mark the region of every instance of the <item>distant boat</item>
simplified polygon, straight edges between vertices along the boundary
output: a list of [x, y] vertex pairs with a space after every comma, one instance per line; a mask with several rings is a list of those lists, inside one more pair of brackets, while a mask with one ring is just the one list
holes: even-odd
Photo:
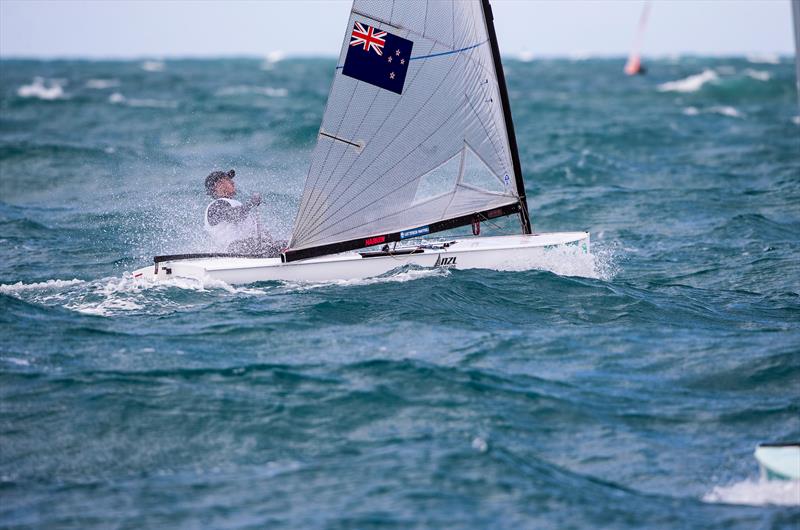
[[636, 38], [627, 62], [623, 71], [628, 75], [642, 75], [646, 73], [646, 69], [641, 61], [640, 51], [648, 19], [651, 6], [651, 2], [648, 0], [644, 6], [640, 18]]
[[760, 466], [762, 478], [769, 480], [800, 480], [800, 443], [796, 442], [790, 443], [769, 443], [759, 444], [756, 449], [754, 455]]
[[796, 85], [798, 100], [798, 104], [800, 104], [800, 0], [792, 0], [793, 24], [795, 44], [795, 55], [796, 77]]

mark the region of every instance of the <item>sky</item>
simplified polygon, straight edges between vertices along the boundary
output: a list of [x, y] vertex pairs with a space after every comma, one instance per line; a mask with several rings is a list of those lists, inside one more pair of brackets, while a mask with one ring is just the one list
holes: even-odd
[[[278, 51], [290, 56], [337, 55], [343, 38], [351, 2], [343, 0], [158, 0], [0, 0], [0, 57], [143, 58], [246, 56], [262, 57]], [[653, 0], [649, 22], [642, 47], [643, 56], [660, 56], [680, 54], [717, 55], [794, 54], [790, 0]], [[512, 55], [524, 53], [530, 56], [625, 56], [632, 46], [644, 0], [492, 0], [501, 53]]]

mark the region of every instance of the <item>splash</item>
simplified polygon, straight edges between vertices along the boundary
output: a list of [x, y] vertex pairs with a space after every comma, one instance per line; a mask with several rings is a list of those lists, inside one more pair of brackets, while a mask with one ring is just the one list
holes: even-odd
[[769, 505], [792, 506], [800, 506], [800, 481], [796, 480], [788, 481], [767, 480], [761, 479], [755, 480], [749, 479], [726, 486], [716, 486], [708, 493], [703, 496], [702, 500], [709, 503], [718, 503], [760, 506]]
[[695, 92], [701, 89], [706, 83], [717, 80], [718, 76], [716, 72], [709, 69], [707, 69], [699, 74], [692, 75], [680, 80], [663, 83], [658, 86], [658, 90], [662, 92], [672, 91], [684, 93]]
[[55, 279], [27, 284], [21, 282], [0, 285], [0, 293], [8, 295], [30, 303], [54, 307], [60, 307], [80, 313], [105, 317], [123, 314], [162, 314], [171, 312], [187, 306], [157, 295], [174, 290], [184, 290], [198, 292], [224, 291], [225, 293], [239, 295], [265, 295], [268, 291], [261, 289], [231, 286], [222, 281], [209, 278], [197, 279], [179, 278], [157, 281], [134, 278], [129, 273], [119, 277], [107, 277], [92, 281]]
[[65, 99], [65, 94], [63, 90], [63, 83], [58, 80], [46, 80], [41, 77], [35, 77], [32, 84], [20, 86], [17, 91], [17, 95], [24, 98], [34, 98], [42, 100], [50, 101], [54, 100]]

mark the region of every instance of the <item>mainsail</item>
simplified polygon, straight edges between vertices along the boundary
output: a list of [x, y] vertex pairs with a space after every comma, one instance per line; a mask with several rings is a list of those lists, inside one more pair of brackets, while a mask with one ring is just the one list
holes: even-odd
[[506, 90], [488, 0], [354, 0], [329, 97], [285, 260], [292, 260], [412, 237], [469, 223], [471, 219], [520, 214], [524, 232], [531, 232]]

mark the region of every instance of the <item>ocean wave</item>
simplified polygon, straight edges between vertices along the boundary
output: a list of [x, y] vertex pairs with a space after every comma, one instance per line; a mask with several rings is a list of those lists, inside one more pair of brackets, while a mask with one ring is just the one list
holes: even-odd
[[709, 492], [703, 496], [702, 500], [709, 503], [720, 503], [759, 506], [771, 505], [790, 506], [800, 506], [800, 480], [781, 481], [760, 479], [756, 480], [748, 479], [734, 484], [723, 486], [716, 486]]
[[729, 106], [713, 106], [709, 108], [709, 112], [710, 112], [730, 117], [741, 118], [743, 117], [742, 113], [738, 111], [735, 107]]
[[780, 64], [780, 59], [779, 55], [775, 54], [752, 54], [746, 56], [746, 60], [751, 63], [756, 64], [768, 64], [775, 65]]
[[701, 73], [689, 76], [683, 79], [663, 83], [657, 86], [658, 91], [665, 92], [669, 91], [686, 93], [695, 92], [701, 89], [706, 83], [717, 80], [718, 76], [716, 72], [710, 69], [706, 69]]
[[766, 71], [756, 70], [748, 68], [749, 69], [745, 69], [743, 73], [747, 76], [753, 79], [766, 82], [770, 80], [772, 76], [769, 72]]
[[85, 84], [86, 88], [99, 90], [111, 88], [120, 86], [120, 80], [111, 78], [113, 79], [91, 79], [87, 80]]
[[151, 60], [142, 62], [140, 66], [142, 70], [149, 72], [160, 72], [164, 71], [166, 67], [164, 61]]
[[128, 98], [118, 92], [114, 92], [109, 96], [108, 101], [113, 104], [122, 104], [131, 107], [151, 108], [172, 109], [177, 108], [179, 104], [175, 101], [169, 100], [144, 99]]
[[286, 97], [290, 94], [287, 88], [277, 88], [269, 86], [263, 87], [247, 85], [239, 85], [237, 86], [223, 87], [214, 94], [218, 97], [222, 97], [244, 95], [261, 95], [269, 97]]
[[63, 89], [64, 81], [51, 79], [47, 80], [41, 77], [35, 77], [32, 83], [28, 85], [23, 85], [18, 88], [17, 95], [24, 98], [34, 98], [47, 101], [67, 99]]
[[682, 109], [682, 113], [687, 116], [696, 116], [702, 113], [707, 114], [712, 113], [735, 118], [742, 118], [745, 116], [733, 106], [712, 106], [704, 110], [699, 109], [693, 106], [689, 106]]
[[12, 284], [0, 284], [0, 293], [6, 294], [10, 294], [10, 295], [27, 291], [35, 291], [56, 289], [60, 289], [65, 287], [69, 287], [85, 283], [85, 281], [77, 279], [65, 280], [50, 279], [43, 282], [38, 282], [27, 284], [20, 282]]

